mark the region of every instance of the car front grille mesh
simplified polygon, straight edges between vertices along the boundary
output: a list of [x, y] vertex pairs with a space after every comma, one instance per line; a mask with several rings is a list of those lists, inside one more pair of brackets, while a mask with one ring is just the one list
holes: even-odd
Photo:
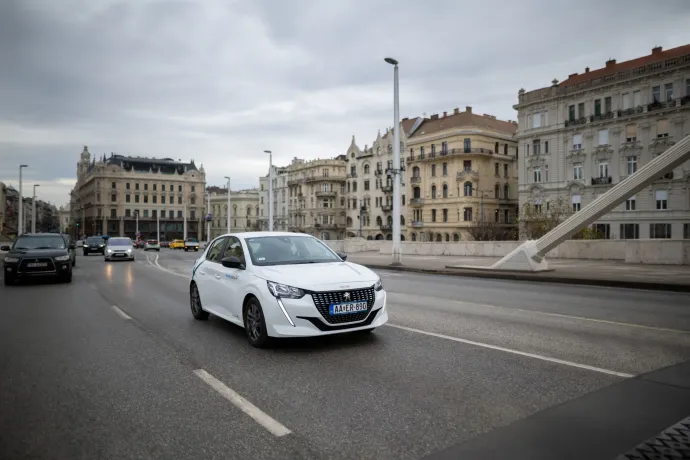
[[[339, 324], [362, 321], [368, 316], [374, 304], [375, 298], [375, 289], [369, 288], [350, 290], [326, 292], [311, 292], [312, 299], [318, 311], [329, 324]], [[367, 311], [337, 315], [330, 315], [330, 305], [346, 302], [367, 301]], [[349, 299], [346, 299], [346, 293], [349, 293]]]

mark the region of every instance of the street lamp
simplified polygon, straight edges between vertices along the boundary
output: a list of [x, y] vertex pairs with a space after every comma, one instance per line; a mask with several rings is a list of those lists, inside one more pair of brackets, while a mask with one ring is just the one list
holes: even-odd
[[484, 223], [484, 199], [485, 193], [490, 193], [488, 192], [482, 191], [472, 186], [472, 190], [480, 194], [481, 198], [480, 205], [480, 212], [482, 227]]
[[32, 208], [32, 228], [31, 232], [36, 234], [36, 187], [40, 187], [40, 184], [34, 184], [33, 187]]
[[268, 200], [269, 212], [268, 210], [269, 227], [269, 231], [272, 232], [273, 230], [273, 184], [272, 157], [272, 153], [270, 150], [266, 150], [263, 152], [269, 154], [269, 179], [268, 193], [269, 195]]
[[230, 177], [226, 176], [223, 178], [227, 179], [227, 187], [228, 191], [227, 204], [227, 233], [231, 233], [231, 195], [230, 197], [231, 192]]
[[22, 172], [23, 168], [27, 168], [29, 166], [24, 164], [19, 166], [19, 188], [18, 213], [17, 232], [17, 236], [21, 235], [24, 231], [23, 208], [23, 197]]
[[211, 207], [211, 202], [210, 200], [211, 196], [210, 192], [207, 191], [207, 214], [205, 217], [207, 220], [207, 232], [206, 239], [210, 244], [211, 238]]
[[393, 150], [394, 154], [393, 161], [393, 169], [388, 171], [393, 175], [393, 244], [392, 253], [393, 259], [391, 265], [401, 265], [401, 237], [400, 232], [401, 194], [401, 176], [400, 153], [399, 93], [398, 61], [388, 56], [384, 61], [394, 66], [394, 143]]
[[136, 210], [134, 211], [135, 215], [135, 220], [136, 224], [135, 231], [135, 240], [138, 241], [139, 239], [139, 228], [138, 224], [139, 210]]

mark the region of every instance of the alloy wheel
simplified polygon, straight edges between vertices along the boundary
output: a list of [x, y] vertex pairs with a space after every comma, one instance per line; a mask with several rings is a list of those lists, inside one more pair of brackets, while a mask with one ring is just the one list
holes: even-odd
[[249, 335], [251, 340], [256, 342], [261, 338], [262, 332], [262, 322], [261, 313], [258, 306], [255, 302], [251, 302], [248, 307], [247, 314], [247, 332]]

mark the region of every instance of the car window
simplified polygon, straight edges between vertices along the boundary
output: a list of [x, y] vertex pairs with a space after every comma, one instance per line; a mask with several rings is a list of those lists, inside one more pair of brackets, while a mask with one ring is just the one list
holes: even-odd
[[217, 262], [221, 261], [220, 256], [224, 246], [227, 239], [225, 236], [224, 238], [220, 238], [214, 241], [212, 246], [207, 252], [206, 260]]
[[59, 235], [43, 235], [39, 236], [20, 236], [15, 242], [13, 248], [16, 250], [39, 249], [65, 249], [67, 246], [63, 237]]
[[241, 242], [237, 237], [232, 237], [232, 236], [228, 238], [228, 243], [223, 254], [223, 258], [233, 256], [238, 258], [241, 262], [246, 264], [246, 260], [244, 254]]
[[132, 245], [131, 240], [123, 238], [110, 238], [108, 241], [108, 246], [130, 246]]
[[254, 265], [280, 265], [297, 264], [337, 262], [341, 260], [334, 252], [318, 239], [310, 236], [270, 236], [249, 238], [246, 240], [250, 256]]

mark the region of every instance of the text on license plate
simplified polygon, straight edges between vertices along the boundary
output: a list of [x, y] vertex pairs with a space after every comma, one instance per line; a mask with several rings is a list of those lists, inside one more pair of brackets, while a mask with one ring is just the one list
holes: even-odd
[[47, 267], [47, 262], [43, 262], [41, 263], [29, 263], [28, 262], [27, 267], [32, 268]]
[[368, 308], [368, 303], [365, 301], [361, 302], [351, 302], [336, 304], [331, 304], [329, 309], [331, 315], [348, 314], [366, 311]]

